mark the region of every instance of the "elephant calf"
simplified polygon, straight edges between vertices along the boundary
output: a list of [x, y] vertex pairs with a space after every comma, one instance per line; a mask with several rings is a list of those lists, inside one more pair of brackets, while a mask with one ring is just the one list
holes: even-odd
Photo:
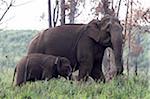
[[26, 82], [27, 81], [45, 80], [48, 80], [54, 77], [57, 78], [58, 76], [59, 75], [65, 77], [65, 78], [70, 77], [71, 77], [72, 73], [72, 69], [70, 63], [70, 62], [67, 58], [63, 57], [58, 57], [50, 55], [41, 54], [37, 54], [38, 53], [34, 54], [30, 54], [22, 58], [18, 64], [17, 65], [14, 71], [13, 80], [14, 83], [15, 73], [16, 75], [15, 85], [21, 85], [21, 84]]

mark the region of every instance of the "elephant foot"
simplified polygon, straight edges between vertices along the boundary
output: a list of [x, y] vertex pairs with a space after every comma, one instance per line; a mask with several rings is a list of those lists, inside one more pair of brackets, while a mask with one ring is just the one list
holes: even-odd
[[98, 79], [96, 79], [96, 82], [100, 82], [105, 83], [106, 80], [104, 76], [103, 76]]
[[77, 81], [86, 82], [88, 80], [88, 76], [83, 76], [85, 77], [78, 76], [77, 79]]
[[80, 70], [78, 76], [77, 80], [82, 82], [86, 82], [88, 80], [89, 74], [90, 73], [84, 72], [81, 73]]
[[105, 76], [102, 74], [92, 74], [94, 75], [90, 75], [94, 80], [94, 81], [98, 82], [102, 82], [105, 83], [106, 79], [105, 81]]

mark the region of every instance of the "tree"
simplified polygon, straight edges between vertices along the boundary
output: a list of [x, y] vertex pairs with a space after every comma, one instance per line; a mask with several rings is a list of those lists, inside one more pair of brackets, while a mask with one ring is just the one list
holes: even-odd
[[53, 26], [55, 27], [57, 23], [59, 14], [59, 2], [60, 1], [56, 0], [55, 4], [56, 4], [53, 11]]
[[49, 21], [48, 19], [49, 23], [49, 27], [52, 27], [52, 21], [51, 8], [51, 0], [48, 0], [48, 13], [49, 17], [48, 15]]
[[[69, 22], [70, 23], [75, 23], [75, 19], [82, 14], [82, 13], [84, 9], [85, 4], [85, 0], [67, 0], [65, 7], [66, 5], [66, 16], [68, 16]], [[81, 9], [82, 9], [82, 10], [81, 11]]]
[[[148, 32], [149, 29], [144, 27], [145, 26], [141, 26], [148, 23], [149, 23], [150, 17], [149, 18], [150, 14], [149, 9], [144, 10], [141, 6], [141, 3], [137, 0], [138, 1], [134, 0], [127, 0], [125, 4], [127, 8], [126, 17], [124, 22], [125, 24], [124, 29], [125, 27], [124, 35], [125, 39], [124, 43], [125, 41], [124, 47], [125, 51], [124, 51], [126, 55], [125, 55], [126, 60], [126, 64], [125, 65], [127, 69], [127, 73], [129, 76], [129, 71], [133, 66], [135, 69], [135, 73], [137, 76], [138, 72], [137, 74], [139, 62], [137, 62], [141, 60], [142, 59], [138, 60], [141, 55], [139, 54], [143, 53], [143, 49], [145, 49], [145, 48], [141, 47], [145, 45], [141, 45], [141, 40], [143, 33]], [[142, 32], [142, 36], [141, 34]]]
[[61, 25], [65, 24], [65, 0], [61, 0]]
[[48, 0], [48, 19], [49, 27], [55, 27], [58, 21], [59, 13], [59, 0], [55, 0], [54, 6], [53, 10], [51, 6], [52, 4], [51, 5], [51, 0]]
[[67, 2], [70, 2], [70, 8], [69, 6], [70, 10], [69, 17], [70, 23], [74, 23], [75, 15], [77, 2], [74, 0], [71, 0]]

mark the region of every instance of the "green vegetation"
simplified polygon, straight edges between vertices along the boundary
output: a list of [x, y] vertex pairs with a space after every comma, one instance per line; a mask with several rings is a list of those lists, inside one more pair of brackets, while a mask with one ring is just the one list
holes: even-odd
[[8, 69], [4, 68], [0, 72], [0, 98], [3, 99], [28, 99], [149, 99], [150, 97], [149, 92], [150, 94], [150, 90], [148, 90], [148, 84], [147, 80], [142, 77], [132, 78], [129, 79], [120, 77], [120, 78], [117, 79], [105, 84], [99, 83], [81, 83], [75, 82], [71, 83], [70, 81], [62, 80], [64, 79], [56, 80], [54, 79], [47, 82], [48, 81], [40, 81], [33, 83], [28, 83], [20, 88], [21, 87], [13, 87], [11, 86], [11, 82], [12, 78], [13, 70], [9, 68]]
[[36, 31], [29, 31], [31, 30], [25, 31], [20, 31], [10, 30], [8, 31], [0, 31], [0, 99], [150, 99], [150, 94], [149, 79], [147, 75], [140, 75], [136, 77], [128, 77], [124, 75], [123, 77], [120, 77], [109, 82], [105, 84], [101, 83], [88, 82], [84, 83], [65, 81], [67, 80], [61, 79], [57, 80], [55, 79], [48, 81], [38, 81], [34, 83], [29, 82], [25, 85], [20, 88], [21, 87], [16, 87], [12, 86], [12, 80], [13, 72], [15, 65], [20, 59], [22, 56], [26, 54], [26, 50], [29, 42], [33, 36], [38, 32]]
[[16, 62], [19, 61], [22, 56], [26, 54], [27, 47], [29, 43], [32, 38], [37, 32], [38, 31], [24, 30], [17, 30], [19, 31], [12, 30], [8, 30], [6, 31], [0, 31], [0, 67], [6, 66], [9, 67], [15, 67]]

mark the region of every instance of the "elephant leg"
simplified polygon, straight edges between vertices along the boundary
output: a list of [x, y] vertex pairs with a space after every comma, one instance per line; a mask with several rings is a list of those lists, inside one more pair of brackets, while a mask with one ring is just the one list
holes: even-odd
[[16, 84], [15, 82], [16, 87], [18, 84], [20, 86], [23, 82], [24, 84], [24, 74], [23, 73], [25, 72], [20, 72], [20, 70], [18, 74], [17, 72], [16, 79]]
[[[25, 80], [24, 82], [24, 73], [25, 75], [24, 69], [26, 69], [22, 66], [16, 66], [18, 67], [16, 71], [16, 81], [15, 85], [17, 86], [17, 85], [21, 86], [20, 85], [26, 82]], [[21, 65], [22, 65], [22, 64], [21, 63]]]
[[96, 81], [101, 81], [105, 82], [105, 77], [102, 71], [102, 62], [105, 49], [104, 47], [95, 47], [95, 53], [94, 54], [95, 58], [92, 70], [90, 74], [91, 77]]
[[79, 70], [78, 81], [84, 80], [82, 81], [87, 81], [89, 75], [92, 69], [92, 63], [91, 65], [83, 63], [81, 63], [80, 67], [79, 65]]
[[105, 78], [103, 73], [102, 70], [102, 66], [100, 64], [96, 63], [94, 63], [94, 65], [90, 74], [90, 75], [96, 82], [100, 81], [105, 82]]
[[47, 81], [53, 78], [52, 75], [47, 75], [46, 79]]
[[88, 54], [86, 57], [86, 55], [82, 57], [79, 61], [80, 62], [79, 65], [79, 70], [78, 81], [83, 80], [83, 81], [87, 81], [88, 76], [89, 76], [93, 66], [93, 59], [92, 54]]
[[95, 45], [93, 41], [89, 38], [85, 38], [87, 37], [84, 38], [83, 37], [78, 45], [77, 50], [77, 58], [79, 66], [79, 70], [78, 81], [82, 80], [85, 81], [87, 80], [88, 76], [89, 76], [91, 71], [93, 67], [94, 57], [95, 57], [94, 54], [94, 45]]
[[42, 80], [48, 80], [52, 79], [53, 75], [52, 77], [52, 71], [47, 70], [49, 69], [44, 69], [42, 76]]

